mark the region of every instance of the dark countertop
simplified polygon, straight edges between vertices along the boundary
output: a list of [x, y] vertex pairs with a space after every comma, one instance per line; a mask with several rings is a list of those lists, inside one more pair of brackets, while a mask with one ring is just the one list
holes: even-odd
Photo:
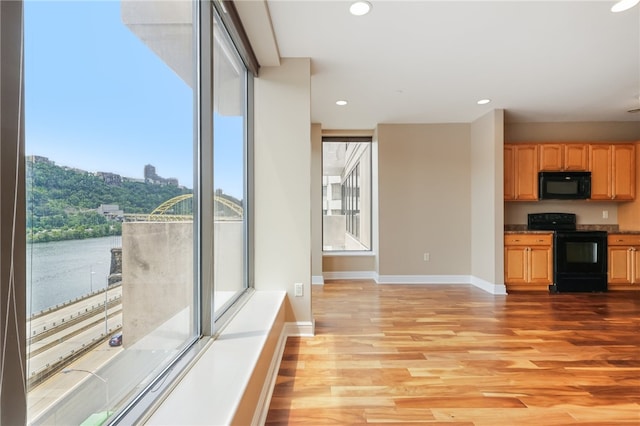
[[522, 230], [507, 230], [505, 225], [505, 229], [504, 233], [505, 235], [510, 234], [549, 234], [553, 233], [553, 231], [545, 230], [527, 230], [526, 227]]
[[[640, 234], [640, 230], [629, 230], [619, 229], [619, 225], [577, 225], [577, 230], [582, 231], [605, 231], [609, 233], [622, 234]], [[549, 233], [554, 231], [540, 230], [528, 230], [526, 224], [508, 224], [504, 226], [504, 234], [523, 233], [531, 234], [540, 233]]]

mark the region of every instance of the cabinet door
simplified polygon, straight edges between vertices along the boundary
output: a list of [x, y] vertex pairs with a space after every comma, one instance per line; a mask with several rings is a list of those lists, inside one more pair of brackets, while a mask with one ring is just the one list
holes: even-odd
[[538, 200], [538, 168], [537, 145], [522, 145], [517, 147], [515, 154], [515, 158], [516, 180], [515, 184], [517, 200]]
[[583, 171], [588, 170], [588, 145], [575, 143], [576, 144], [564, 144], [564, 159], [563, 164], [564, 170], [573, 171]]
[[503, 158], [504, 165], [504, 200], [515, 200], [515, 150], [513, 146], [509, 145], [504, 145], [504, 160]]
[[635, 196], [635, 146], [631, 144], [617, 144], [612, 146], [612, 194], [614, 200], [634, 200]]
[[552, 252], [550, 247], [538, 247], [534, 246], [529, 249], [529, 282], [533, 284], [550, 284], [552, 281]]
[[589, 147], [589, 169], [591, 172], [591, 200], [611, 200], [612, 196], [611, 189], [611, 145], [607, 144], [591, 144]]
[[634, 284], [640, 284], [640, 247], [633, 247], [630, 255], [632, 263], [631, 268], [632, 275], [631, 278], [631, 282]]
[[527, 259], [528, 251], [526, 247], [518, 246], [505, 246], [505, 283], [512, 284], [527, 284], [527, 267], [528, 261]]
[[539, 145], [539, 171], [559, 171], [563, 170], [563, 145], [559, 144], [549, 144], [545, 143]]
[[610, 246], [608, 250], [609, 253], [608, 266], [609, 271], [608, 282], [612, 284], [631, 284], [631, 263], [630, 265], [631, 257], [631, 248], [628, 246]]

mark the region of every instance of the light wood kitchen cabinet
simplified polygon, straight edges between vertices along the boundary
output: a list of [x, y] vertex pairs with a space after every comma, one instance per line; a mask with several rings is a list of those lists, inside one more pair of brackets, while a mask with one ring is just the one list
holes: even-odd
[[508, 201], [534, 201], [538, 199], [538, 144], [505, 144], [504, 149], [504, 199]]
[[564, 144], [544, 143], [539, 145], [539, 171], [584, 171], [588, 170], [588, 144], [578, 143]]
[[508, 290], [547, 290], [553, 279], [552, 248], [552, 233], [544, 233], [522, 234], [514, 233], [505, 235], [504, 240], [505, 256], [504, 260], [505, 274], [505, 284]]
[[615, 290], [616, 288], [625, 289], [629, 286], [640, 284], [640, 234], [608, 234], [608, 277], [609, 289]]
[[636, 171], [635, 156], [635, 145], [631, 144], [589, 144], [589, 170], [592, 174], [591, 183], [591, 200], [599, 200], [630, 201], [635, 199], [635, 175]]

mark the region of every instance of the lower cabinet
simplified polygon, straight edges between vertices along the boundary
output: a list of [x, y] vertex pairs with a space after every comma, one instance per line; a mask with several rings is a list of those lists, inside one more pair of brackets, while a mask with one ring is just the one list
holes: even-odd
[[640, 287], [640, 235], [632, 234], [608, 234], [608, 286], [610, 290], [621, 289], [636, 289]]
[[505, 235], [504, 240], [505, 284], [508, 290], [541, 290], [548, 291], [548, 286], [553, 282], [552, 233], [545, 234], [537, 233], [515, 234], [511, 233]]

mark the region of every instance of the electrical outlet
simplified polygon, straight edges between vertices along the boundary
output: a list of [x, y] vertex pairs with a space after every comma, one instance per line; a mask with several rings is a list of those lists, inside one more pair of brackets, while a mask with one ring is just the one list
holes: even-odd
[[294, 288], [295, 286], [295, 296], [298, 297], [302, 297], [303, 295], [303, 284], [301, 283], [295, 283]]
[[430, 261], [430, 253], [426, 252], [425, 252], [423, 256], [423, 259], [426, 263], [426, 261]]
[[607, 219], [609, 216], [608, 210], [603, 210], [602, 213], [602, 218]]

